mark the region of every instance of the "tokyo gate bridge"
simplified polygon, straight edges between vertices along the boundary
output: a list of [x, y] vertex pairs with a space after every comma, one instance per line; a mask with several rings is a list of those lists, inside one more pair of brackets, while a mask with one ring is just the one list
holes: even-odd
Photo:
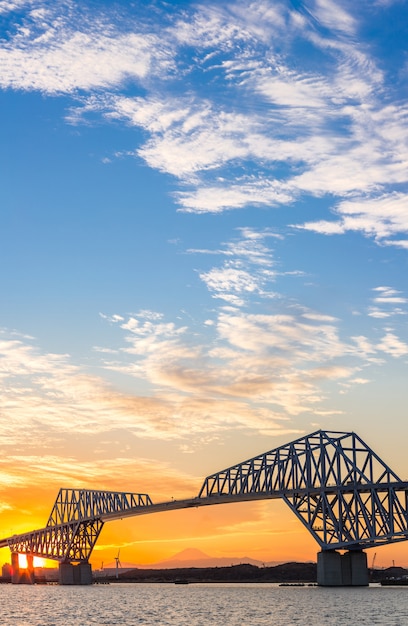
[[154, 504], [148, 494], [60, 488], [46, 527], [0, 540], [0, 547], [8, 546], [12, 554], [13, 582], [19, 581], [18, 554], [26, 554], [30, 574], [34, 555], [59, 562], [61, 584], [88, 584], [93, 581], [89, 560], [104, 524], [108, 521], [127, 517], [186, 508], [263, 499], [283, 499], [299, 520], [313, 536], [320, 549], [318, 556], [318, 584], [334, 586], [368, 584], [368, 570], [365, 549], [406, 540], [408, 536], [408, 482], [404, 481], [354, 432], [333, 432], [320, 430], [206, 477], [197, 497]]

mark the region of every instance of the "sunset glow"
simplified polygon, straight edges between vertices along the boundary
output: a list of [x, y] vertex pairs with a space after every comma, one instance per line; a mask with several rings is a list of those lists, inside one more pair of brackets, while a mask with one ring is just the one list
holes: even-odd
[[19, 557], [19, 566], [22, 570], [23, 569], [27, 568], [27, 559], [25, 554], [20, 554]]
[[[43, 558], [35, 556], [34, 556], [33, 560], [33, 564], [34, 568], [43, 567], [45, 567], [47, 562]], [[25, 554], [19, 554], [19, 565], [20, 569], [26, 569], [28, 565], [27, 562], [27, 558]]]
[[[208, 475], [320, 429], [357, 432], [402, 479], [408, 477], [407, 441], [408, 319], [408, 83], [406, 2], [391, 0], [298, 0], [114, 1], [0, 0], [0, 100], [2, 115], [0, 210], [0, 382], [0, 538], [45, 527], [60, 487], [148, 493], [155, 503], [196, 496]], [[120, 547], [123, 563], [156, 563], [190, 547], [214, 556], [249, 557], [264, 562], [316, 559], [317, 543], [282, 501], [262, 501], [148, 515], [105, 524], [91, 559], [94, 565], [113, 563]], [[408, 565], [408, 541], [378, 549], [376, 566]], [[3, 562], [11, 560], [9, 548], [0, 550]]]

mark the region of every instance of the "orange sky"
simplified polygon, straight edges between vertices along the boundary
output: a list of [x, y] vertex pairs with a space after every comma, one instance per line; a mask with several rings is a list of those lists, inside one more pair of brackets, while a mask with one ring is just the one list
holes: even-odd
[[[118, 521], [106, 523], [92, 555], [91, 561], [95, 569], [101, 568], [101, 563], [112, 563], [120, 548], [121, 561], [128, 563], [147, 564], [164, 560], [187, 548], [196, 548], [213, 557], [250, 557], [263, 562], [316, 560], [318, 545], [282, 500], [264, 500], [205, 507], [145, 515]], [[3, 537], [45, 526], [57, 493], [56, 480], [50, 480], [48, 485], [21, 487], [8, 492], [10, 507], [0, 511], [0, 526]], [[193, 485], [193, 480], [182, 482], [179, 476], [160, 477], [156, 474], [145, 481], [155, 502], [169, 500], [165, 496], [170, 490], [176, 498], [197, 495], [200, 484]], [[394, 564], [408, 567], [408, 542], [404, 542], [367, 551], [369, 565], [376, 553], [376, 567], [387, 567]], [[2, 549], [0, 557], [1, 564], [10, 560], [9, 549]], [[117, 489], [118, 485], [113, 479], [111, 486], [105, 480], [105, 488]]]

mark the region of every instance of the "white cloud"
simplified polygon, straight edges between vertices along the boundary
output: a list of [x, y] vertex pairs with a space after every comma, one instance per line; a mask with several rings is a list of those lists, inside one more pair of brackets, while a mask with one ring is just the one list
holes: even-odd
[[313, 14], [320, 23], [331, 30], [344, 32], [348, 35], [352, 35], [355, 33], [356, 25], [356, 20], [336, 2], [332, 0], [315, 0], [311, 2], [311, 10]]
[[398, 297], [379, 297], [373, 300], [377, 303], [388, 303], [392, 304], [399, 303], [399, 304], [408, 302], [406, 298]]
[[368, 315], [371, 317], [379, 319], [386, 319], [386, 318], [390, 317], [391, 313], [384, 311], [381, 310], [375, 307], [370, 307], [369, 310]]
[[210, 291], [214, 293], [216, 297], [224, 299], [236, 305], [240, 306], [245, 302], [237, 294], [246, 293], [253, 293], [258, 290], [258, 286], [257, 282], [249, 272], [232, 267], [225, 267], [223, 268], [215, 268], [205, 273], [200, 274], [200, 278], [204, 281]]
[[9, 13], [22, 8], [28, 5], [32, 4], [33, 0], [0, 0], [0, 15], [3, 14]]
[[219, 330], [220, 336], [227, 340], [233, 346], [245, 351], [263, 354], [271, 350], [276, 354], [284, 356], [285, 362], [289, 357], [293, 363], [304, 360], [309, 361], [330, 359], [344, 354], [347, 349], [344, 343], [340, 341], [336, 327], [331, 324], [315, 324], [297, 319], [295, 316], [287, 314], [279, 315], [219, 315]]
[[258, 92], [279, 107], [288, 107], [288, 117], [289, 123], [301, 125], [300, 111], [308, 112], [309, 118], [317, 120], [314, 109], [318, 109], [321, 116], [322, 110], [330, 107], [333, 96], [332, 85], [329, 78], [319, 75], [310, 75], [297, 73], [285, 66], [278, 66], [272, 71], [268, 68], [263, 68], [254, 75], [254, 84]]
[[308, 312], [310, 311], [303, 313], [302, 317], [305, 319], [320, 322], [329, 322], [334, 323], [338, 321], [337, 318], [334, 317], [330, 315], [327, 315], [315, 312]]
[[65, 40], [47, 41], [47, 45], [28, 46], [21, 42], [19, 47], [0, 49], [0, 62], [2, 69], [0, 79], [0, 84], [3, 89], [12, 88], [43, 91], [49, 93], [74, 91], [80, 89], [90, 89], [115, 86], [120, 84], [129, 77], [143, 78], [149, 69], [151, 61], [150, 48], [144, 37], [135, 34], [123, 35], [113, 38], [96, 33], [75, 32], [67, 35]]
[[367, 359], [376, 353], [376, 349], [372, 342], [365, 336], [355, 336], [351, 338], [353, 342], [355, 342], [358, 351], [360, 355]]
[[382, 285], [375, 288], [373, 290], [376, 295], [373, 299], [374, 305], [369, 307], [368, 314], [371, 317], [379, 319], [386, 319], [395, 316], [407, 315], [408, 311], [400, 306], [394, 306], [397, 305], [403, 305], [408, 303], [408, 299], [402, 294], [402, 292], [391, 287]]
[[[263, 124], [258, 116], [223, 110], [216, 107], [209, 101], [189, 98], [175, 99], [165, 99], [162, 94], [160, 98], [150, 99], [117, 97], [112, 100], [109, 116], [126, 120], [148, 131], [152, 137], [137, 152], [150, 166], [183, 179], [190, 180], [191, 175], [209, 170], [218, 169], [229, 162], [255, 158], [283, 159], [294, 156], [295, 150], [293, 145], [282, 140], [268, 138]], [[278, 182], [264, 180], [258, 183], [259, 193], [281, 195], [281, 201], [286, 201], [288, 195], [282, 193]], [[248, 188], [252, 187], [253, 193], [257, 194], [256, 181], [248, 180]], [[245, 179], [236, 191], [242, 194], [241, 188], [245, 189]], [[217, 190], [218, 195], [223, 193], [223, 185], [219, 184]], [[228, 194], [234, 193], [230, 187]], [[205, 192], [211, 194], [211, 188]], [[233, 206], [233, 200], [227, 206]]]
[[396, 295], [400, 293], [400, 292], [391, 287], [387, 286], [379, 286], [372, 289], [374, 290], [372, 291], [381, 293], [383, 297], [395, 296]]
[[391, 240], [386, 240], [381, 243], [385, 246], [390, 246], [403, 249], [404, 250], [408, 250], [408, 239], [393, 239]]
[[204, 3], [196, 6], [196, 10], [188, 19], [180, 17], [176, 22], [172, 31], [175, 38], [180, 44], [198, 47], [204, 49], [230, 51], [234, 41], [241, 45], [253, 41], [269, 42], [272, 36], [277, 32], [281, 32], [287, 27], [289, 14], [285, 3], [276, 2], [272, 3], [263, 0], [256, 2], [252, 1], [246, 2], [238, 1], [225, 6], [215, 3]]
[[385, 242], [393, 246], [395, 235], [403, 233], [408, 235], [408, 214], [407, 210], [408, 194], [395, 192], [375, 198], [357, 198], [340, 202], [335, 211], [340, 220], [331, 222], [323, 220], [316, 222], [309, 222], [297, 227], [325, 234], [341, 234], [350, 231], [359, 231], [367, 236], [372, 237], [380, 243]]
[[172, 63], [170, 54], [165, 50], [159, 37], [152, 33], [136, 29], [136, 22], [131, 29], [115, 23], [115, 13], [108, 16], [101, 10], [88, 14], [85, 6], [80, 14], [73, 3], [70, 7], [69, 3], [59, 6], [38, 4], [38, 8], [28, 13], [17, 32], [11, 35], [9, 41], [3, 40], [0, 50], [0, 86], [5, 89], [9, 88], [40, 91], [48, 93], [67, 93], [79, 90], [107, 89], [117, 87], [127, 80], [143, 80], [149, 72], [158, 70], [159, 67], [168, 69]]
[[179, 192], [175, 194], [182, 211], [194, 213], [220, 213], [227, 210], [244, 208], [249, 205], [273, 207], [284, 204], [292, 204], [296, 194], [285, 182], [249, 179], [234, 182], [224, 181], [215, 186], [211, 184], [202, 184], [195, 190], [187, 192]]
[[378, 345], [378, 349], [396, 358], [399, 358], [408, 354], [408, 344], [399, 339], [392, 331], [388, 331], [382, 339]]
[[[262, 232], [243, 227], [240, 231], [241, 238], [227, 244], [223, 250], [212, 251], [212, 253], [227, 257], [227, 259], [221, 267], [215, 267], [205, 272], [200, 272], [200, 277], [214, 297], [222, 299], [234, 306], [243, 306], [250, 295], [258, 295], [271, 297], [275, 295], [270, 289], [269, 284], [275, 280], [275, 274], [273, 270], [274, 262], [271, 251], [266, 245], [266, 240], [274, 235], [267, 230]], [[190, 252], [211, 254], [211, 251], [188, 251]]]

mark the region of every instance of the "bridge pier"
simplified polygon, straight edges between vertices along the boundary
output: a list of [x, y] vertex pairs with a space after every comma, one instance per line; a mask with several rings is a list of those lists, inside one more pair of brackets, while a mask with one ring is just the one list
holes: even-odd
[[19, 557], [18, 553], [12, 552], [11, 555], [11, 582], [14, 584], [18, 584], [20, 579]]
[[76, 565], [69, 562], [64, 562], [59, 564], [59, 585], [88, 585], [92, 584], [92, 571], [91, 564], [87, 562], [83, 562]]
[[361, 550], [346, 551], [343, 555], [334, 550], [325, 550], [318, 553], [317, 568], [317, 581], [319, 586], [368, 586], [369, 582], [369, 578], [366, 553]]
[[35, 580], [33, 561], [34, 561], [34, 557], [30, 554], [26, 554], [27, 566], [26, 568], [21, 569], [19, 563], [19, 554], [15, 552], [11, 552], [11, 582], [14, 584], [34, 584]]

